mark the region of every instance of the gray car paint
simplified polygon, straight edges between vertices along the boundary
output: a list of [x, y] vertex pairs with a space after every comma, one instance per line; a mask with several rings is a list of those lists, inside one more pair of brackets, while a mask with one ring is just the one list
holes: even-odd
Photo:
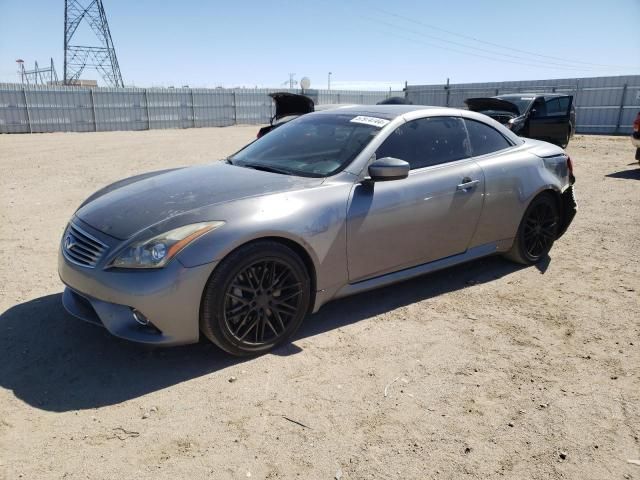
[[[220, 163], [166, 172], [109, 190], [81, 207], [73, 220], [109, 246], [109, 252], [94, 269], [71, 264], [60, 250], [59, 267], [61, 281], [94, 306], [100, 320], [112, 333], [133, 340], [169, 345], [198, 341], [199, 304], [207, 279], [218, 263], [239, 246], [260, 238], [278, 238], [295, 246], [310, 264], [315, 286], [313, 312], [333, 298], [348, 295], [483, 256], [509, 250], [526, 206], [541, 190], [563, 191], [570, 185], [563, 149], [543, 142], [521, 139], [492, 119], [478, 113], [454, 109], [400, 105], [342, 107], [339, 114], [368, 115], [391, 120], [342, 172], [325, 179], [288, 176]], [[396, 127], [413, 119], [439, 115], [468, 117], [498, 129], [514, 146], [496, 153], [411, 171], [407, 179], [370, 183], [366, 167], [375, 157], [375, 150]], [[227, 223], [195, 240], [164, 268], [139, 271], [109, 269], [109, 262], [129, 243], [185, 224], [218, 219]], [[163, 333], [154, 337], [135, 325], [129, 306], [143, 312]], [[75, 315], [90, 321], [70, 293], [64, 305]], [[331, 110], [308, 115], [332, 115]]]
[[184, 215], [196, 210], [195, 215], [206, 214], [202, 209], [208, 206], [242, 198], [285, 191], [306, 186], [315, 186], [322, 183], [322, 179], [269, 174], [254, 170], [236, 167], [222, 162], [164, 172], [157, 174], [109, 191], [85, 205], [76, 212], [76, 216], [95, 228], [116, 238], [126, 239], [140, 231], [179, 215]]

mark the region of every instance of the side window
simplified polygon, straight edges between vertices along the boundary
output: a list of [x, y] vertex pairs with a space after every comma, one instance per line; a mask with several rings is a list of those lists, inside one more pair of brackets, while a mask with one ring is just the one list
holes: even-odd
[[472, 153], [475, 156], [483, 155], [505, 149], [512, 146], [511, 144], [503, 135], [493, 128], [475, 120], [465, 119], [465, 121], [469, 135]]
[[537, 99], [532, 107], [535, 111], [532, 116], [534, 118], [538, 118], [545, 117], [547, 116], [546, 107], [546, 103], [541, 99]]
[[[545, 105], [546, 103], [546, 110], [547, 116], [556, 116], [561, 115], [565, 112], [562, 112], [559, 100], [558, 98], [551, 98], [546, 100]], [[566, 113], [566, 107], [565, 110]]]
[[561, 114], [566, 115], [568, 112], [570, 101], [570, 97], [561, 97], [557, 100], [559, 101], [559, 106]]
[[429, 117], [408, 122], [397, 128], [383, 143], [376, 152], [376, 158], [393, 157], [407, 161], [412, 169], [416, 169], [436, 165], [469, 157], [470, 153], [467, 137], [462, 119], [455, 117]]

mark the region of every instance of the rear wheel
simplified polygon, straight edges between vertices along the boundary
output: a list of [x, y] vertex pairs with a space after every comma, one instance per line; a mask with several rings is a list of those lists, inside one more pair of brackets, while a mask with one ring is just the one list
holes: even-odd
[[205, 336], [225, 351], [234, 355], [241, 356], [264, 353], [290, 338], [300, 325], [306, 315], [310, 300], [310, 279], [304, 264], [292, 250], [278, 242], [259, 241], [240, 248], [226, 257], [215, 270], [208, 282], [203, 295], [201, 312], [200, 327]]
[[560, 142], [559, 146], [564, 149], [567, 147], [571, 136], [571, 127], [569, 127], [565, 138]]
[[538, 262], [548, 254], [557, 236], [560, 218], [557, 203], [550, 193], [542, 193], [533, 200], [525, 212], [519, 227], [513, 246], [506, 256], [517, 263], [528, 264], [533, 264]]

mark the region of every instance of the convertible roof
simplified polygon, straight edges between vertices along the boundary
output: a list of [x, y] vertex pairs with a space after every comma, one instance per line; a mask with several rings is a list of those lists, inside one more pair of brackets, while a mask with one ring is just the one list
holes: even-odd
[[444, 107], [438, 107], [415, 105], [355, 105], [351, 106], [346, 106], [320, 112], [316, 112], [316, 114], [332, 114], [343, 113], [355, 115], [365, 115], [388, 119], [390, 120], [404, 114], [412, 111], [430, 109], [440, 109]]

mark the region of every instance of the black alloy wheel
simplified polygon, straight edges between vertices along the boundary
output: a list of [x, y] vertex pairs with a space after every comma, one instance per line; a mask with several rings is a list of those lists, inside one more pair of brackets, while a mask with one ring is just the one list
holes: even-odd
[[538, 262], [547, 255], [558, 235], [560, 220], [559, 210], [556, 200], [551, 193], [543, 192], [534, 199], [526, 210], [519, 227], [513, 246], [506, 256], [516, 262], [524, 264], [533, 264]]
[[303, 284], [289, 265], [278, 260], [260, 260], [246, 267], [236, 275], [225, 292], [224, 318], [227, 329], [236, 340], [249, 346], [273, 342], [282, 336], [296, 316], [303, 296]]
[[258, 241], [240, 248], [230, 254], [216, 267], [207, 284], [202, 299], [200, 325], [202, 332], [213, 342], [228, 353], [240, 356], [264, 353], [290, 338], [299, 327], [308, 311], [311, 299], [311, 282], [307, 269], [299, 256], [287, 246], [275, 241]]
[[549, 203], [543, 202], [539, 202], [534, 208], [530, 210], [528, 215], [525, 219], [524, 228], [524, 244], [527, 255], [531, 258], [538, 258], [548, 252], [555, 239], [557, 228], [557, 217], [553, 209]]

